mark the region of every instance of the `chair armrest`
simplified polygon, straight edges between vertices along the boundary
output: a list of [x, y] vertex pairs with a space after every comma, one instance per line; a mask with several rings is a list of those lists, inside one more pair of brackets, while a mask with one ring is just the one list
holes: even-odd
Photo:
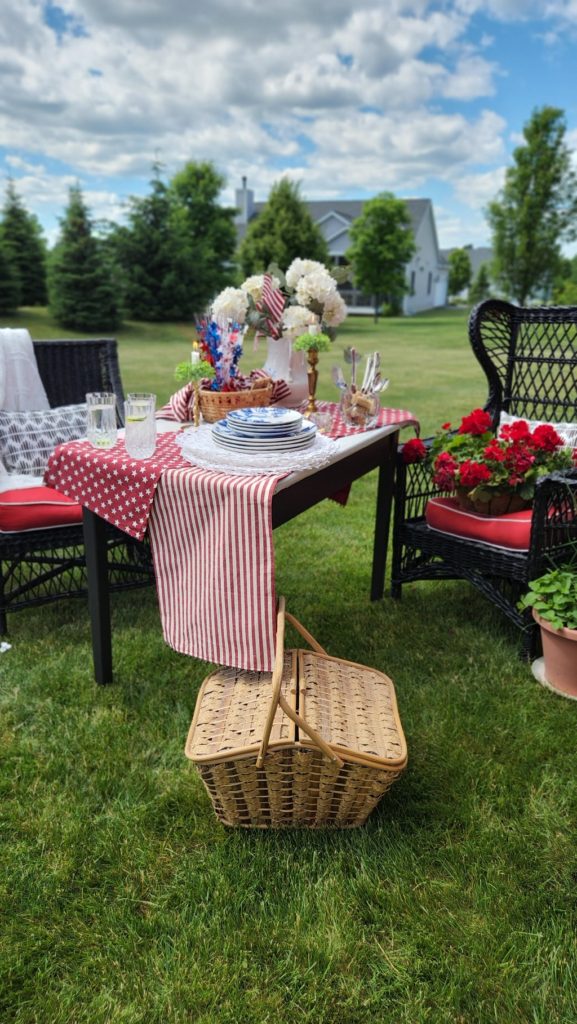
[[565, 472], [556, 472], [539, 480], [536, 486], [533, 508], [532, 525], [529, 557], [531, 562], [529, 578], [533, 578], [543, 572], [551, 565], [577, 556], [577, 470], [569, 470]]
[[[399, 445], [397, 451], [396, 485], [395, 496], [396, 515], [400, 516], [401, 521], [423, 518], [427, 503], [431, 497], [445, 494], [433, 484], [429, 467], [423, 462], [405, 464], [403, 454], [404, 445]], [[434, 437], [421, 439], [429, 453]]]

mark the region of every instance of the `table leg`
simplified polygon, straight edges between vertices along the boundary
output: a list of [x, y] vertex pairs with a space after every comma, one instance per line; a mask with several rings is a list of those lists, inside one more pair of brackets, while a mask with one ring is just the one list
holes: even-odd
[[110, 609], [108, 579], [106, 528], [105, 521], [85, 507], [83, 513], [83, 526], [88, 586], [88, 602], [91, 625], [94, 673], [96, 682], [102, 685], [112, 683], [112, 655]]
[[387, 438], [388, 445], [379, 467], [375, 521], [372, 572], [370, 597], [372, 601], [382, 599], [384, 592], [384, 583], [390, 526], [392, 504], [394, 489], [396, 451], [398, 444], [398, 431]]

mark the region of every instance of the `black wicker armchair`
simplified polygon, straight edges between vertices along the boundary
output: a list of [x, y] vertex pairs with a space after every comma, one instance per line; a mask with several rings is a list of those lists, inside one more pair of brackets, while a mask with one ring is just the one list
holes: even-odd
[[[539, 633], [529, 610], [521, 614], [516, 603], [527, 587], [527, 583], [575, 550], [577, 539], [577, 472], [556, 473], [538, 482], [532, 513], [529, 547], [525, 550], [512, 550], [430, 529], [425, 519], [426, 502], [442, 493], [435, 489], [423, 463], [404, 465], [402, 445], [398, 452], [393, 541], [392, 574], [392, 597], [400, 598], [403, 584], [418, 580], [465, 579], [493, 602], [522, 632], [521, 655], [532, 658], [539, 648]], [[562, 423], [577, 423], [577, 307], [520, 308], [499, 300], [487, 300], [473, 310], [468, 323], [470, 344], [487, 377], [489, 392], [484, 408], [491, 413], [495, 429], [503, 412], [523, 419]]]
[[[47, 603], [65, 597], [82, 597], [87, 593], [82, 522], [71, 524], [0, 533], [0, 635], [7, 632], [7, 612]], [[83, 402], [88, 391], [113, 391], [117, 396], [118, 424], [122, 425], [124, 397], [118, 362], [116, 341], [112, 339], [97, 339], [85, 340], [68, 339], [64, 340], [35, 340], [33, 344], [39, 371], [51, 408]], [[147, 545], [138, 543], [111, 527], [109, 531], [109, 576], [111, 589], [125, 589], [150, 583], [154, 579]]]

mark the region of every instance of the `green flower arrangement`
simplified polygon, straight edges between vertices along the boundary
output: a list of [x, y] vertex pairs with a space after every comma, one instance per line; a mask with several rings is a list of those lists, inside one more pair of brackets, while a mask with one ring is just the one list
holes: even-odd
[[313, 350], [320, 351], [328, 351], [331, 347], [331, 340], [329, 336], [321, 331], [317, 333], [305, 333], [298, 336], [293, 345], [294, 351], [309, 351]]
[[182, 385], [192, 382], [197, 383], [204, 379], [213, 379], [215, 375], [215, 368], [207, 361], [201, 360], [194, 364], [189, 361], [179, 363], [175, 370], [175, 378], [178, 383]]

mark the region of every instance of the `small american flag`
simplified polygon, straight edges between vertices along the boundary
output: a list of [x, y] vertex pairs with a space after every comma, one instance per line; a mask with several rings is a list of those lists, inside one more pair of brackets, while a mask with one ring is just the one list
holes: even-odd
[[262, 300], [260, 304], [261, 311], [265, 314], [268, 332], [270, 336], [276, 339], [281, 336], [282, 331], [279, 325], [280, 318], [285, 306], [285, 299], [282, 293], [279, 289], [273, 287], [272, 278], [271, 274], [265, 274], [263, 279], [262, 296]]

